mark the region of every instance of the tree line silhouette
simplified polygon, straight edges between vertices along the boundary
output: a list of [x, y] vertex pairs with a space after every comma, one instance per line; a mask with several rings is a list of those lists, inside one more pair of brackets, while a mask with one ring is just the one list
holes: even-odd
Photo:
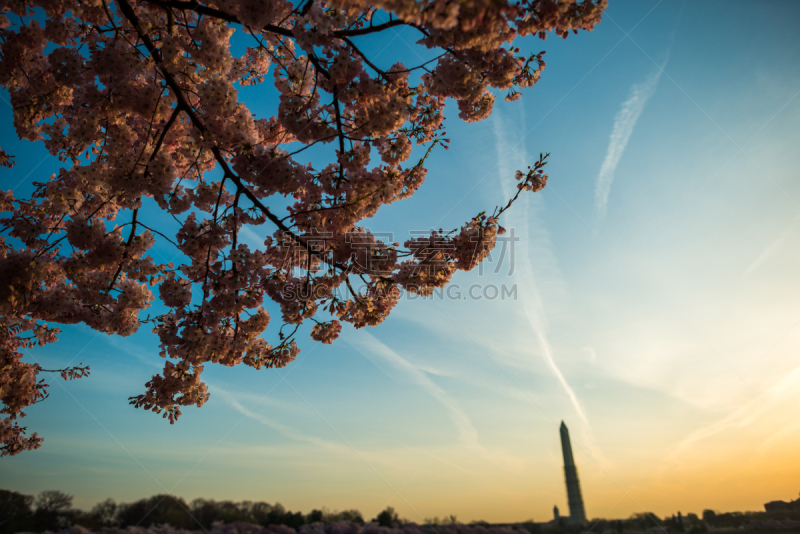
[[456, 516], [426, 519], [421, 527], [402, 518], [389, 506], [367, 522], [359, 510], [334, 511], [315, 509], [307, 514], [287, 510], [280, 503], [219, 501], [199, 498], [188, 503], [178, 496], [160, 494], [128, 503], [116, 503], [112, 498], [98, 503], [88, 511], [73, 508], [71, 495], [55, 490], [43, 491], [35, 497], [8, 490], [0, 490], [0, 534], [14, 534], [20, 532], [56, 532], [75, 527], [83, 527], [70, 534], [105, 529], [158, 528], [158, 534], [167, 534], [175, 529], [186, 531], [204, 531], [213, 534], [382, 534], [402, 533], [409, 534], [576, 534], [587, 531], [592, 534], [645, 532], [649, 534], [680, 533], [698, 534], [710, 531], [749, 529], [786, 532], [800, 530], [800, 508], [789, 508], [764, 512], [733, 512], [721, 513], [705, 509], [701, 516], [691, 513], [684, 516], [680, 513], [661, 518], [650, 512], [635, 514], [626, 519], [595, 519], [584, 525], [571, 523], [565, 517], [545, 523], [527, 522], [508, 524], [490, 524], [484, 521], [474, 521], [467, 525], [459, 524]]
[[[313, 510], [308, 514], [286, 510], [280, 503], [218, 501], [199, 498], [188, 503], [182, 498], [166, 494], [156, 495], [129, 503], [117, 503], [111, 498], [96, 504], [89, 512], [72, 508], [72, 496], [56, 490], [43, 491], [35, 497], [7, 490], [0, 490], [0, 533], [56, 531], [77, 525], [93, 530], [109, 527], [147, 527], [166, 524], [177, 528], [190, 530], [209, 529], [216, 523], [230, 524], [238, 522], [255, 524], [263, 526], [282, 525], [296, 529], [306, 524], [345, 521], [365, 523], [361, 513], [355, 509], [332, 513], [326, 510]], [[378, 515], [386, 523], [385, 516]]]

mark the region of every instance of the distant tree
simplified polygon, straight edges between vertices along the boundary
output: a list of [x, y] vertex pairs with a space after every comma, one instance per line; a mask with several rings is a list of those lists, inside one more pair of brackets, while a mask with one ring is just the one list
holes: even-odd
[[659, 528], [662, 524], [661, 520], [653, 512], [645, 512], [641, 513], [633, 514], [626, 522], [629, 529], [644, 531], [651, 528]]
[[0, 490], [0, 534], [12, 534], [16, 532], [27, 531], [33, 529], [33, 513], [31, 508], [34, 498], [31, 496], [8, 490]]
[[561, 515], [555, 523], [553, 527], [551, 527], [551, 534], [566, 534], [569, 532], [567, 526], [567, 521], [565, 517]]
[[350, 510], [336, 511], [332, 512], [324, 507], [321, 509], [315, 509], [305, 516], [306, 523], [309, 524], [317, 522], [327, 524], [345, 521], [355, 523], [364, 523], [363, 517], [360, 511], [354, 509]]
[[109, 498], [106, 500], [96, 504], [90, 512], [93, 517], [97, 518], [103, 527], [111, 527], [116, 525], [116, 519], [117, 505], [113, 499]]
[[379, 513], [373, 521], [378, 523], [381, 526], [387, 527], [391, 527], [395, 523], [399, 522], [399, 518], [393, 507], [387, 507], [386, 509]]
[[742, 527], [749, 523], [751, 520], [757, 518], [751, 513], [745, 513], [736, 511], [734, 512], [730, 512], [715, 514], [711, 523], [718, 528], [737, 528]]
[[78, 525], [90, 530], [97, 530], [104, 528], [113, 527], [117, 525], [116, 515], [117, 511], [117, 504], [110, 498], [97, 504], [88, 512], [73, 509], [70, 513], [70, 522], [74, 525]]
[[193, 516], [201, 525], [204, 529], [210, 529], [212, 524], [217, 520], [217, 509], [215, 501], [199, 498], [197, 498], [191, 502], [191, 511]]
[[275, 525], [280, 525], [285, 523], [287, 512], [284, 506], [280, 503], [275, 503], [271, 508], [264, 518], [259, 522], [262, 526]]
[[673, 515], [669, 517], [665, 517], [663, 521], [664, 527], [671, 531], [676, 532], [684, 532], [685, 530], [681, 514], [678, 511], [678, 515]]
[[690, 534], [695, 534], [707, 531], [707, 527], [705, 522], [699, 518], [697, 514], [692, 513], [688, 513], [686, 517], [684, 522]]
[[40, 493], [35, 500], [35, 505], [36, 511], [58, 513], [63, 513], [71, 508], [73, 497], [58, 490], [47, 490]]
[[119, 505], [117, 513], [117, 521], [121, 527], [138, 525], [143, 527], [147, 527], [152, 525], [167, 524], [177, 528], [192, 529], [197, 529], [199, 526], [189, 511], [189, 507], [183, 499], [170, 495], [161, 494], [134, 502]]
[[332, 521], [347, 521], [357, 523], [364, 523], [363, 517], [360, 511], [353, 509], [349, 510], [345, 510], [332, 515]]
[[[244, 523], [252, 523], [265, 526], [271, 524], [282, 524], [286, 520], [282, 505], [276, 512], [276, 507], [264, 502], [241, 501], [243, 502], [219, 501], [199, 498], [192, 501], [191, 506], [191, 512], [196, 521], [206, 529], [210, 529], [215, 522], [220, 522], [228, 524], [237, 522]], [[294, 522], [294, 516], [288, 520]]]
[[[542, 528], [541, 524], [537, 523], [532, 520], [524, 522], [521, 526], [530, 534], [542, 534]], [[485, 527], [489, 525], [486, 521], [482, 521], [480, 522], [473, 522], [472, 524], [478, 524]]]
[[216, 503], [217, 513], [217, 520], [224, 523], [245, 522], [254, 523], [254, 521], [250, 514], [250, 507], [251, 503], [247, 502], [237, 503], [230, 501], [221, 501]]
[[321, 510], [313, 509], [307, 516], [307, 523], [323, 522], [325, 518], [323, 511]]
[[280, 524], [293, 528], [297, 530], [305, 524], [305, 518], [303, 514], [299, 511], [294, 513], [290, 512], [286, 513]]
[[712, 526], [716, 521], [717, 515], [715, 511], [707, 509], [702, 512], [702, 518], [703, 522], [705, 522], [707, 526]]
[[34, 530], [39, 531], [49, 530], [56, 531], [69, 526], [71, 508], [73, 497], [67, 494], [57, 490], [47, 490], [40, 493], [36, 498], [34, 502], [35, 510], [33, 516], [33, 524]]
[[251, 517], [253, 518], [254, 522], [260, 525], [266, 525], [269, 515], [273, 508], [273, 506], [265, 502], [257, 502], [253, 503], [250, 509]]

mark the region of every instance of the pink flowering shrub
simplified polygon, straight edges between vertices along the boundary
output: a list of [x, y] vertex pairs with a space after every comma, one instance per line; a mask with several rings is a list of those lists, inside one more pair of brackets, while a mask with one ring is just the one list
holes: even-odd
[[203, 534], [272, 534], [517, 534], [519, 531], [503, 527], [457, 524], [433, 525], [419, 525], [409, 522], [385, 528], [373, 522], [364, 524], [346, 521], [341, 521], [328, 524], [314, 523], [303, 525], [299, 530], [283, 525], [270, 525], [266, 527], [254, 524], [240, 522], [228, 524], [215, 523], [210, 530], [201, 531], [199, 525], [197, 530], [185, 530], [167, 525], [153, 526], [146, 528], [137, 526], [122, 528], [104, 528], [92, 531], [80, 526], [75, 526], [61, 531], [57, 534], [119, 534]]
[[[243, 0], [192, 2], [171, 0], [0, 0], [0, 84], [8, 91], [14, 110], [14, 124], [21, 139], [39, 141], [65, 164], [61, 171], [36, 185], [30, 199], [0, 192], [0, 197], [0, 343], [0, 439], [3, 456], [38, 447], [42, 440], [35, 433], [27, 439], [18, 423], [26, 407], [45, 398], [47, 385], [36, 377], [43, 369], [21, 361], [23, 348], [55, 341], [58, 331], [49, 325], [83, 323], [100, 332], [129, 335], [148, 322], [159, 339], [165, 366], [130, 403], [160, 413], [174, 423], [183, 406], [201, 406], [209, 397], [201, 376], [206, 363], [282, 368], [299, 354], [295, 334], [302, 323], [315, 321], [310, 337], [326, 344], [336, 340], [345, 321], [357, 327], [380, 324], [398, 302], [402, 290], [425, 295], [449, 282], [456, 271], [472, 269], [491, 252], [502, 229], [497, 221], [513, 200], [489, 216], [481, 214], [451, 233], [439, 232], [398, 245], [384, 243], [358, 225], [384, 206], [413, 195], [427, 177], [426, 158], [437, 145], [447, 147], [442, 114], [447, 98], [456, 100], [460, 118], [469, 122], [489, 117], [499, 89], [510, 101], [539, 80], [544, 68], [543, 53], [523, 58], [513, 45], [515, 38], [591, 30], [599, 22], [607, 0], [367, 0]], [[418, 44], [435, 51], [436, 58], [424, 63], [381, 66], [358, 39], [402, 27], [418, 34]], [[258, 117], [238, 98], [241, 87], [272, 83], [280, 96], [274, 117]], [[519, 191], [539, 191], [546, 182], [543, 157], [527, 174], [518, 172]], [[179, 256], [178, 264], [157, 262], [149, 253], [157, 239], [172, 244]], [[257, 248], [241, 242], [242, 226], [264, 226], [271, 235]], [[319, 168], [301, 159], [308, 147], [330, 146], [330, 163]], [[155, 205], [180, 223], [177, 233], [153, 226]], [[276, 302], [282, 312], [267, 342], [263, 336], [272, 320], [263, 307], [266, 298]], [[231, 38], [238, 30], [250, 44], [240, 56], [232, 52]], [[165, 311], [145, 321], [140, 317], [158, 298]], [[66, 379], [84, 376], [89, 368], [63, 369]], [[10, 156], [0, 150], [0, 166], [11, 166]], [[422, 145], [422, 158], [411, 161], [413, 147]]]

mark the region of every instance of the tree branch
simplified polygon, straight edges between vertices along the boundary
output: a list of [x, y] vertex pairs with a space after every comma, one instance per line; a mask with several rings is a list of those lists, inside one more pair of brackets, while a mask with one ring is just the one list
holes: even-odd
[[361, 52], [351, 40], [344, 36], [343, 40], [350, 46], [352, 50], [356, 52], [364, 61], [369, 66], [386, 81], [390, 83], [390, 80], [385, 72], [379, 69], [369, 60], [365, 54]]
[[[127, 240], [124, 246], [126, 250], [131, 244], [134, 238], [137, 225], [138, 208], [135, 208], [132, 213], [131, 231], [130, 232]], [[107, 296], [113, 288], [123, 268], [125, 261], [124, 257], [128, 254], [126, 251], [123, 255], [123, 260], [119, 264], [117, 269], [108, 287], [105, 292]]]
[[[242, 24], [237, 17], [224, 11], [201, 4], [195, 0], [142, 0], [145, 2], [164, 8], [172, 8], [184, 11], [193, 11], [199, 14], [212, 17], [229, 22], [237, 24]], [[332, 32], [332, 35], [337, 38], [351, 37], [372, 34], [378, 32], [394, 27], [404, 25], [417, 26], [399, 19], [394, 19], [382, 24], [362, 28], [347, 30], [339, 30]], [[257, 30], [273, 33], [287, 37], [295, 37], [294, 32], [290, 29], [285, 28], [275, 25], [269, 24]]]
[[[117, 0], [123, 14], [134, 28], [145, 47], [153, 58], [158, 69], [175, 96], [177, 103], [177, 107], [184, 111], [195, 126], [203, 135], [207, 135], [208, 130], [187, 99], [176, 79], [164, 66], [162, 55], [149, 36], [142, 28], [140, 20], [127, 0]], [[315, 252], [309, 244], [287, 226], [260, 201], [250, 189], [246, 187], [240, 177], [233, 172], [218, 146], [212, 146], [211, 150], [216, 160], [223, 170], [224, 178], [230, 178], [250, 201], [263, 212], [265, 216], [283, 232], [287, 234], [310, 254], [317, 254], [327, 264], [345, 271], [345, 266], [327, 259]], [[194, 2], [161, 2], [157, 0], [145, 0], [152, 3], [168, 5], [170, 7], [177, 7], [170, 4], [188, 4], [192, 6], [199, 5]]]
[[340, 158], [339, 165], [339, 178], [337, 182], [337, 190], [341, 182], [345, 180], [344, 173], [344, 169], [342, 161], [345, 155], [344, 144], [344, 134], [341, 119], [340, 108], [338, 98], [338, 88], [335, 84], [333, 90], [333, 103], [335, 111], [339, 143]]

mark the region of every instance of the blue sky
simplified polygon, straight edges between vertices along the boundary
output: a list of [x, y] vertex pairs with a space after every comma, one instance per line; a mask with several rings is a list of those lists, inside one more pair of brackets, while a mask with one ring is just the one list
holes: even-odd
[[[596, 31], [559, 39], [522, 41], [523, 52], [547, 50], [543, 80], [515, 103], [498, 102], [490, 120], [466, 125], [447, 109], [452, 149], [431, 156], [427, 182], [412, 199], [385, 208], [366, 226], [404, 238], [412, 230], [458, 226], [477, 213], [504, 202], [513, 190], [513, 171], [531, 164], [540, 152], [551, 152], [547, 189], [516, 204], [504, 223], [520, 241], [502, 258], [497, 253], [482, 272], [459, 273], [453, 281], [463, 297], [471, 286], [516, 288], [516, 298], [415, 299], [403, 301], [382, 326], [355, 331], [347, 328], [333, 347], [302, 338], [299, 360], [279, 371], [207, 367], [211, 399], [202, 409], [188, 409], [175, 426], [126, 404], [162, 366], [154, 336], [144, 329], [130, 338], [106, 337], [81, 326], [65, 328], [61, 342], [28, 355], [50, 369], [72, 360], [91, 364], [91, 377], [68, 383], [53, 380], [47, 403], [30, 408], [25, 423], [47, 439], [40, 450], [0, 461], [0, 487], [31, 493], [47, 489], [66, 490], [83, 508], [108, 497], [124, 502], [164, 491], [191, 498], [279, 501], [292, 510], [357, 508], [370, 517], [389, 504], [410, 520], [455, 514], [461, 520], [549, 520], [553, 504], [567, 508], [557, 431], [562, 419], [569, 425], [589, 517], [623, 517], [646, 510], [662, 514], [761, 508], [763, 502], [797, 496], [799, 429], [796, 415], [800, 392], [800, 253], [795, 245], [800, 237], [800, 132], [800, 41], [796, 27], [798, 3], [612, 1]], [[59, 167], [41, 146], [16, 140], [8, 107], [2, 107], [0, 147], [17, 156], [18, 167], [0, 174], [4, 186], [22, 194]], [[412, 34], [400, 33], [372, 43], [382, 65], [414, 57]], [[270, 100], [247, 92], [244, 100], [267, 113]], [[254, 242], [273, 230], [260, 229]], [[168, 245], [156, 250], [168, 258]]]

